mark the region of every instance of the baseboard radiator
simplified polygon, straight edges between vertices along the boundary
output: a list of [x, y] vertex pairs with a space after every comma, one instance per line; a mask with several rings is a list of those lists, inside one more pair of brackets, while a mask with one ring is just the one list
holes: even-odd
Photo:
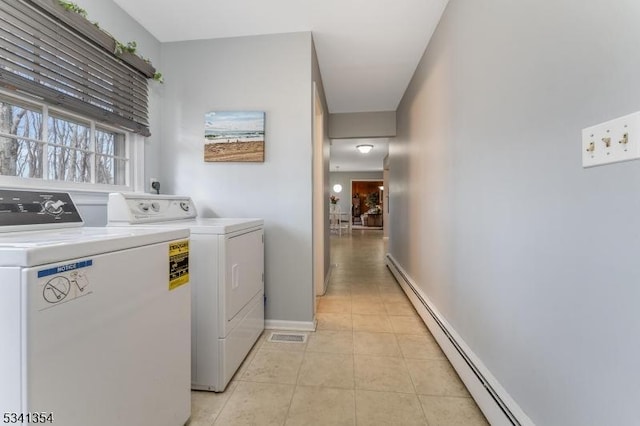
[[482, 411], [493, 426], [501, 425], [510, 426], [534, 426], [534, 424], [502, 387], [459, 336], [440, 314], [426, 296], [391, 255], [387, 253], [387, 265], [394, 276], [403, 289], [444, 352]]

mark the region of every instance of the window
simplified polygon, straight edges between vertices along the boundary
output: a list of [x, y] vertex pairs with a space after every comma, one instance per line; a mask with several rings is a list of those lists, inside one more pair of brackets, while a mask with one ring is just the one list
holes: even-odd
[[128, 143], [129, 135], [124, 131], [102, 125], [96, 121], [72, 115], [46, 105], [5, 96], [0, 96], [0, 175], [56, 181], [109, 185], [128, 186], [131, 166]]
[[44, 186], [83, 190], [140, 190], [143, 186], [144, 137], [150, 136], [148, 114], [148, 94], [147, 79], [154, 77], [155, 69], [146, 60], [128, 52], [115, 54], [118, 44], [114, 38], [79, 14], [68, 12], [57, 0], [14, 0], [0, 2], [0, 182], [4, 185], [34, 185], [33, 179]]

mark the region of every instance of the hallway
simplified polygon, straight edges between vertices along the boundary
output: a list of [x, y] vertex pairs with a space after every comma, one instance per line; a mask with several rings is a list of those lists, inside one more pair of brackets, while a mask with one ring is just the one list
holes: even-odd
[[192, 392], [192, 409], [191, 426], [210, 425], [454, 425], [466, 426], [487, 425], [485, 419], [384, 263], [385, 247], [381, 231], [358, 231], [351, 235], [331, 236], [332, 275], [326, 295], [318, 299], [317, 332], [307, 334], [307, 343], [272, 343], [265, 340], [272, 332], [265, 331], [224, 393]]

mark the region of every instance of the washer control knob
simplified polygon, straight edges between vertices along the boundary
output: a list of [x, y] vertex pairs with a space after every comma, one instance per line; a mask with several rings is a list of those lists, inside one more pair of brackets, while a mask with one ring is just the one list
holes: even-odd
[[189, 212], [190, 208], [190, 204], [187, 202], [180, 202], [180, 206], [183, 211], [188, 212]]
[[159, 212], [160, 210], [160, 204], [157, 202], [152, 202], [151, 205], [151, 209], [156, 212]]
[[144, 202], [139, 202], [138, 205], [139, 210], [145, 213], [147, 213], [149, 210], [149, 204]]
[[53, 200], [48, 200], [43, 203], [44, 210], [45, 212], [52, 215], [59, 215], [63, 212], [63, 208], [62, 208], [66, 203], [60, 200], [55, 201]]

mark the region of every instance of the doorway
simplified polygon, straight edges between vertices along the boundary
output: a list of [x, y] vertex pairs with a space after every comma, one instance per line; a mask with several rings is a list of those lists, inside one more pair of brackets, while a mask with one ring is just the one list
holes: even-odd
[[384, 207], [384, 180], [351, 180], [351, 213], [352, 229], [358, 229], [371, 230], [375, 229], [380, 230], [384, 227], [383, 215]]

